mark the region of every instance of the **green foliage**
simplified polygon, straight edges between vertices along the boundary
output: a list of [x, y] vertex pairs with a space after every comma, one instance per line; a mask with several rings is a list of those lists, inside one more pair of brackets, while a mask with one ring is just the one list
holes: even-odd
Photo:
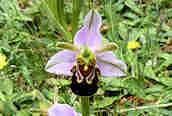
[[78, 0], [72, 0], [72, 6], [73, 4], [72, 11], [72, 38], [73, 40], [74, 36], [76, 33], [78, 29], [79, 21], [79, 16], [82, 8], [81, 5], [83, 4], [82, 1]]
[[[69, 88], [70, 84], [70, 77], [60, 76], [55, 76], [44, 71], [45, 65], [50, 57], [60, 50], [56, 46], [56, 42], [72, 42], [72, 39], [79, 28], [87, 11], [89, 5], [88, 2], [81, 2], [81, 0], [1, 0], [0, 11], [0, 51], [7, 56], [8, 64], [4, 69], [0, 70], [0, 116], [40, 116], [41, 114], [40, 109], [47, 109], [52, 103], [55, 95], [54, 91], [54, 87], [59, 88], [58, 102], [61, 103], [69, 104], [74, 107], [77, 112], [80, 112], [79, 103], [79, 99], [73, 94]], [[106, 24], [108, 28], [102, 31], [103, 38], [105, 43], [116, 42], [120, 49], [114, 51], [117, 57], [123, 60], [127, 64], [128, 76], [124, 78], [100, 78], [99, 89], [95, 96], [90, 99], [92, 112], [92, 115], [105, 114], [132, 116], [172, 116], [171, 106], [160, 108], [154, 107], [137, 110], [122, 112], [123, 109], [128, 109], [140, 106], [149, 106], [152, 104], [167, 104], [172, 102], [172, 57], [171, 52], [162, 51], [162, 47], [172, 46], [166, 43], [172, 38], [172, 7], [171, 0], [97, 0], [94, 5], [103, 18], [103, 24]], [[128, 41], [138, 41], [142, 46], [133, 50], [127, 48]], [[72, 23], [72, 32], [68, 30]]]

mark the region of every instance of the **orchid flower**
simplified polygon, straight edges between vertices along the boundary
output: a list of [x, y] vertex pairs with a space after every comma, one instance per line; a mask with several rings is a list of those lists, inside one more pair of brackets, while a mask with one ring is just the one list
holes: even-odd
[[66, 104], [60, 104], [56, 102], [57, 103], [52, 104], [54, 105], [50, 107], [47, 112], [48, 114], [48, 116], [77, 116], [77, 113], [73, 110], [75, 109]]
[[[46, 71], [52, 73], [59, 75], [65, 75], [72, 76], [72, 82], [73, 86], [71, 87], [73, 91], [77, 94], [79, 93], [74, 90], [76, 84], [80, 84], [77, 86], [81, 89], [87, 90], [91, 88], [95, 92], [98, 90], [94, 89], [99, 87], [92, 85], [92, 83], [97, 83], [98, 81], [98, 76], [100, 75], [104, 77], [119, 77], [124, 76], [127, 74], [125, 73], [127, 68], [125, 63], [120, 60], [116, 58], [115, 54], [111, 51], [117, 49], [116, 45], [112, 43], [106, 44], [108, 45], [103, 45], [102, 41], [102, 37], [99, 30], [102, 24], [102, 20], [101, 17], [96, 10], [91, 10], [85, 18], [83, 27], [77, 32], [74, 38], [74, 44], [60, 43], [57, 44], [58, 47], [65, 49], [59, 52], [49, 60], [46, 66]], [[91, 96], [92, 93], [87, 94]]]
[[80, 114], [76, 112], [75, 112], [74, 108], [70, 106], [67, 104], [61, 104], [57, 102], [58, 98], [57, 93], [58, 95], [58, 90], [59, 89], [55, 88], [55, 92], [56, 96], [54, 98], [54, 103], [51, 107], [46, 110], [46, 112], [48, 115], [49, 116], [80, 116]]

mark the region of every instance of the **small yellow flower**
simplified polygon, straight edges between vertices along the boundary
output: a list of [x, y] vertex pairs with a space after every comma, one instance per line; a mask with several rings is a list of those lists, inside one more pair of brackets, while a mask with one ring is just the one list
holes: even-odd
[[7, 63], [6, 59], [7, 59], [5, 55], [0, 53], [0, 69], [4, 69], [2, 68], [7, 65]]
[[140, 43], [136, 41], [129, 41], [128, 43], [128, 47], [127, 45], [128, 49], [132, 49], [130, 50], [135, 49], [140, 47]]

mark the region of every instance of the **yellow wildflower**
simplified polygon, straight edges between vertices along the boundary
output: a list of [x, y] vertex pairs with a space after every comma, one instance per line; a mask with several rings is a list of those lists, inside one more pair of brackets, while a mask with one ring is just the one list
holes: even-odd
[[129, 41], [128, 43], [128, 47], [127, 45], [128, 49], [132, 49], [130, 50], [135, 49], [140, 47], [140, 43], [136, 41]]
[[6, 56], [5, 55], [0, 53], [0, 69], [4, 69], [2, 68], [7, 65]]

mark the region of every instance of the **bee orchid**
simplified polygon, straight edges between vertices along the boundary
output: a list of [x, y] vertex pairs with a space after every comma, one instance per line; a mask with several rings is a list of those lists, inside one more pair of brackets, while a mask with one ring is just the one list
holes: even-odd
[[73, 110], [75, 109], [66, 104], [62, 104], [56, 103], [54, 104], [53, 105], [53, 106], [47, 110], [47, 112], [48, 116], [77, 116], [77, 113]]
[[101, 17], [96, 10], [91, 10], [85, 18], [83, 27], [77, 32], [74, 38], [74, 44], [64, 43], [58, 43], [57, 46], [61, 48], [66, 49], [59, 52], [49, 60], [46, 66], [46, 71], [52, 73], [59, 75], [65, 75], [72, 76], [72, 81], [71, 88], [74, 93], [81, 96], [88, 96], [93, 94], [97, 91], [98, 87], [99, 76], [108, 77], [118, 77], [125, 76], [126, 74], [126, 70], [127, 68], [125, 63], [118, 59], [116, 57], [112, 51], [117, 49], [116, 45], [112, 43], [106, 44], [108, 45], [103, 45], [102, 41], [102, 37], [100, 31], [99, 31], [102, 24], [102, 20]]

